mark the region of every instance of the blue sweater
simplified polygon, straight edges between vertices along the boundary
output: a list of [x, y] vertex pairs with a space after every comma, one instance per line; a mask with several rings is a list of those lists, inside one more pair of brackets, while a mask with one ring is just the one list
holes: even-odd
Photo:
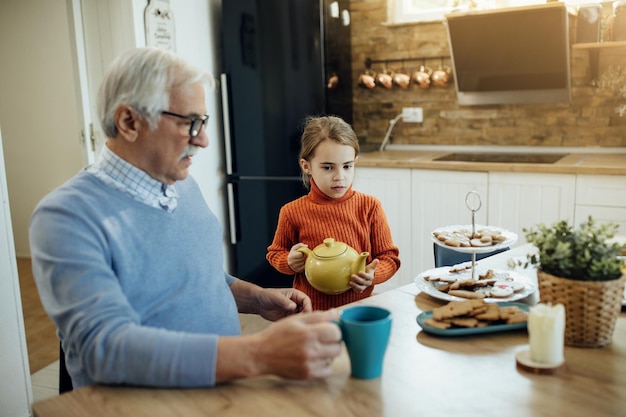
[[30, 229], [30, 240], [33, 271], [44, 307], [56, 325], [67, 359], [67, 366], [75, 388], [96, 383], [181, 387], [214, 386], [218, 336], [240, 334], [237, 306], [229, 286], [235, 279], [223, 271], [222, 230], [217, 219], [207, 206], [195, 181], [190, 177], [175, 184], [179, 195], [177, 209], [172, 212], [150, 207], [107, 185], [90, 173], [83, 171], [43, 199], [33, 213]]

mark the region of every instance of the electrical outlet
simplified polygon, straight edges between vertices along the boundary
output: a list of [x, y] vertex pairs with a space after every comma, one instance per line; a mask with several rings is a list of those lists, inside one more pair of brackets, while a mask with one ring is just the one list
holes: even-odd
[[408, 123], [423, 123], [423, 109], [420, 107], [411, 107], [407, 108], [402, 108], [402, 118], [403, 122]]

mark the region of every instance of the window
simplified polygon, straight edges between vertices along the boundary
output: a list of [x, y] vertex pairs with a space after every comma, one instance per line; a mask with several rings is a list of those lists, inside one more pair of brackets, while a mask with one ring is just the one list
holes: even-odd
[[505, 7], [511, 7], [545, 3], [547, 0], [388, 0], [388, 15], [391, 24], [396, 24], [422, 22], [443, 21], [448, 13], [468, 10], [472, 4], [475, 9], [489, 9]]
[[388, 8], [391, 16], [392, 23], [399, 24], [399, 23], [420, 22], [439, 21], [444, 20], [444, 15], [454, 11], [467, 10], [471, 0], [387, 0], [393, 6]]

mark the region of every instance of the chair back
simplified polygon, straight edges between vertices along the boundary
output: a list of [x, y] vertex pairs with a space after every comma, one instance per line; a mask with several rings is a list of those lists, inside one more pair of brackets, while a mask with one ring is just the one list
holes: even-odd
[[64, 392], [68, 392], [73, 390], [73, 384], [70, 376], [67, 370], [65, 362], [65, 354], [60, 343], [60, 350], [59, 348], [60, 353], [59, 362], [59, 394], [63, 394]]

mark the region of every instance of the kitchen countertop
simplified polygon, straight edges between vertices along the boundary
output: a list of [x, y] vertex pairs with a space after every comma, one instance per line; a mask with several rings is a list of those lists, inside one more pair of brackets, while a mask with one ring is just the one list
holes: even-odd
[[[440, 161], [434, 160], [457, 151], [415, 150], [396, 150], [374, 151], [359, 154], [358, 167], [401, 168], [408, 168], [438, 170], [467, 171], [490, 172], [512, 172], [577, 174], [600, 175], [626, 175], [626, 155], [620, 148], [620, 153], [572, 153], [562, 152], [567, 155], [554, 163], [486, 162]], [[528, 154], [542, 154], [540, 151]], [[474, 152], [461, 152], [465, 153], [476, 153]]]

